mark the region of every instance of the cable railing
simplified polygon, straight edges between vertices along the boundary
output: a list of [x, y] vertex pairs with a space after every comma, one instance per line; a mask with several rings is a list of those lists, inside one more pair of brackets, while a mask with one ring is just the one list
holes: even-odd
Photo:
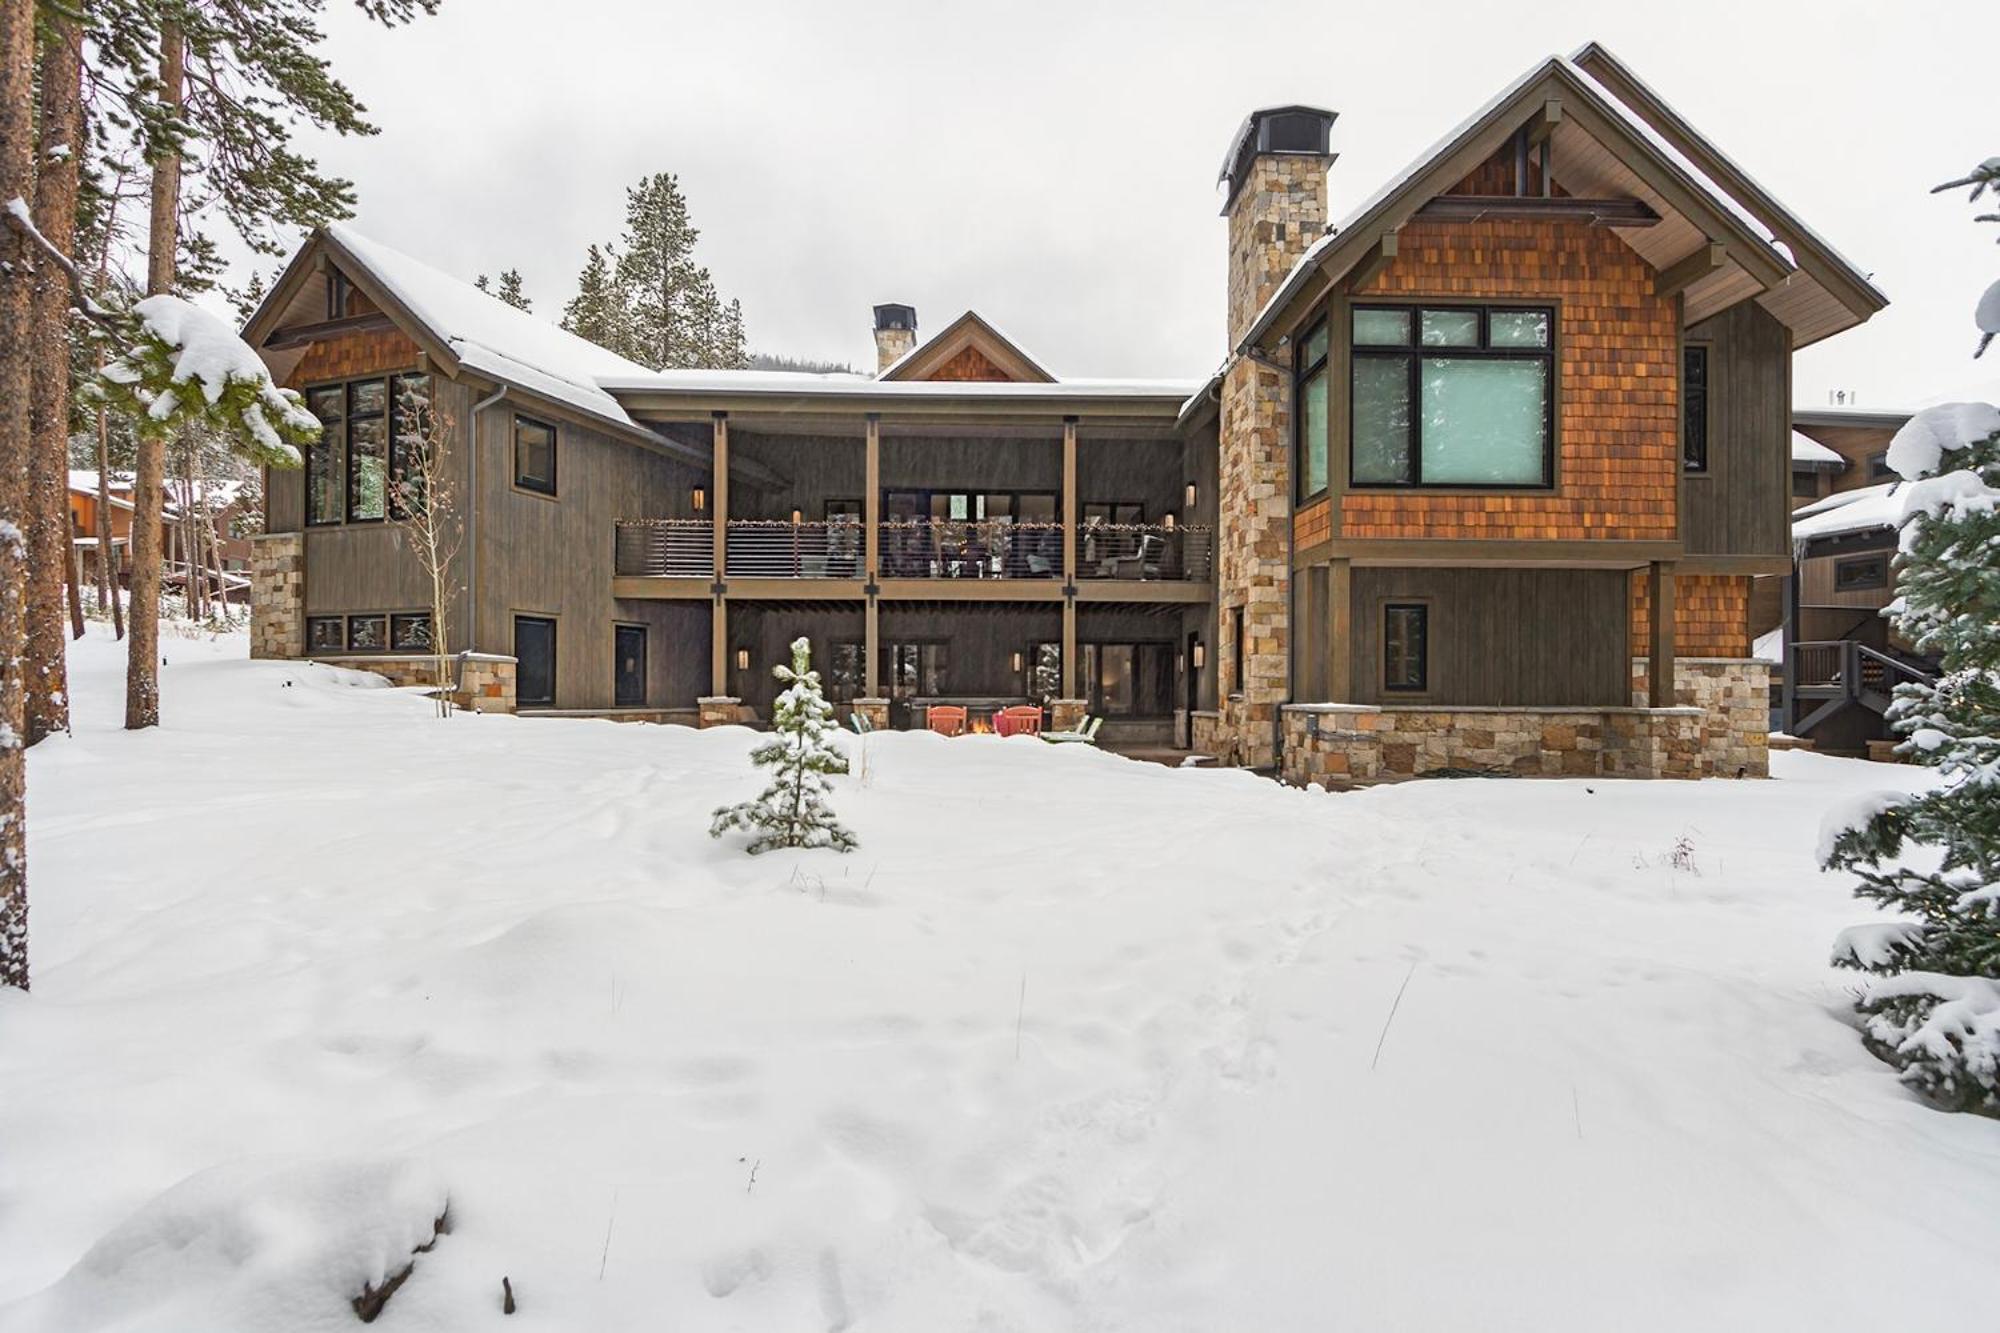
[[617, 521], [613, 570], [620, 576], [687, 577], [713, 578], [714, 574], [713, 523], [704, 519], [643, 519]]
[[1063, 565], [1063, 531], [1060, 523], [992, 519], [978, 520], [915, 519], [882, 521], [879, 532], [880, 572], [884, 578], [1060, 579]]
[[[911, 519], [883, 521], [878, 527], [879, 576], [892, 579], [954, 579], [1059, 580], [1063, 574], [1063, 524], [1040, 521]], [[777, 579], [855, 579], [867, 577], [864, 525], [856, 519], [794, 522], [782, 520], [732, 520], [727, 523], [725, 569], [729, 577]], [[1092, 523], [1080, 526], [1075, 536], [1078, 579], [1205, 582], [1213, 576], [1214, 533], [1208, 526]], [[714, 578], [714, 531], [711, 519], [622, 519], [616, 524], [614, 569], [619, 576]]]

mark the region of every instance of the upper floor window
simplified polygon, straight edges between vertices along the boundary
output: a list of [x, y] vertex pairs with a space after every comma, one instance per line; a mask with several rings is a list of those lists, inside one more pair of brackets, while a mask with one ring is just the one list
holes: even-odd
[[520, 488], [551, 496], [557, 493], [556, 426], [517, 414], [514, 420], [515, 484]]
[[1320, 495], [1328, 488], [1328, 396], [1327, 365], [1329, 336], [1327, 323], [1322, 319], [1307, 335], [1299, 347], [1295, 382], [1295, 443], [1297, 498], [1302, 501]]
[[1683, 470], [1699, 473], [1708, 471], [1709, 417], [1709, 347], [1692, 343], [1683, 348], [1682, 409]]
[[1886, 450], [1870, 454], [1868, 460], [1870, 481], [1892, 479], [1897, 475], [1892, 467], [1888, 464]]
[[306, 521], [309, 525], [374, 522], [403, 515], [394, 484], [408, 472], [407, 451], [417, 432], [412, 413], [431, 393], [430, 377], [422, 374], [373, 377], [308, 389], [307, 405], [322, 424], [322, 436], [307, 447], [305, 463]]
[[1356, 306], [1352, 312], [1351, 473], [1354, 486], [1544, 487], [1552, 484], [1554, 448], [1554, 312], [1549, 308], [1501, 307]]

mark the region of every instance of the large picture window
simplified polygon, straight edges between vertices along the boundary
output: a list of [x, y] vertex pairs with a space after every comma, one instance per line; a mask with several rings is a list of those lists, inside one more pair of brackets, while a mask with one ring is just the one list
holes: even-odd
[[1329, 338], [1327, 323], [1323, 319], [1307, 335], [1299, 346], [1295, 390], [1295, 443], [1297, 498], [1302, 501], [1320, 495], [1328, 488], [1328, 396], [1327, 365]]
[[1554, 312], [1549, 308], [1358, 306], [1352, 311], [1351, 475], [1354, 486], [1440, 486], [1486, 488], [1545, 487], [1553, 483], [1554, 361]]
[[322, 424], [322, 436], [306, 448], [306, 522], [310, 525], [377, 522], [404, 514], [393, 484], [408, 472], [407, 456], [416, 427], [414, 409], [429, 398], [431, 383], [429, 375], [408, 374], [376, 377], [309, 388], [306, 404]]

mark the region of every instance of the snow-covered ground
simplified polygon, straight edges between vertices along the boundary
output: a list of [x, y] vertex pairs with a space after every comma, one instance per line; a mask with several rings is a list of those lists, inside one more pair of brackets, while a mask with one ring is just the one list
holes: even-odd
[[[1867, 915], [1811, 858], [1821, 809], [1866, 788], [1925, 780], [1919, 771], [1779, 753], [1771, 783], [1434, 782], [1341, 797], [1016, 740], [878, 734], [834, 800], [861, 850], [750, 858], [705, 834], [711, 808], [755, 793], [747, 733], [500, 718], [431, 719], [426, 702], [351, 673], [241, 660], [242, 641], [168, 641], [162, 728], [136, 737], [117, 731], [120, 652], [94, 636], [75, 655], [76, 732], [30, 758], [36, 991], [0, 996], [0, 1329], [318, 1330], [353, 1327], [346, 1297], [401, 1265], [448, 1198], [450, 1226], [376, 1325], [406, 1329], [1840, 1329], [1975, 1327], [1991, 1318], [1990, 1274], [2000, 1237], [2000, 1123], [1924, 1110], [1858, 1044], [1827, 949], [1836, 930]], [[503, 1274], [520, 1312], [500, 1314]]]

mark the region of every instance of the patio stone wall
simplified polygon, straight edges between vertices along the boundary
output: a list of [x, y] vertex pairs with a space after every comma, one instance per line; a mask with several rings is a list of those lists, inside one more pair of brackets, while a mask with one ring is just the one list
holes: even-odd
[[[515, 713], [517, 660], [511, 656], [471, 653], [458, 654], [445, 676], [456, 685], [451, 698], [456, 707], [472, 712]], [[436, 656], [427, 655], [336, 654], [314, 656], [311, 660], [327, 665], [377, 674], [399, 687], [435, 688], [438, 677]]]
[[251, 538], [251, 597], [250, 656], [255, 659], [296, 659], [304, 654], [305, 551], [303, 533], [265, 533]]
[[1461, 708], [1451, 709], [1358, 705], [1287, 705], [1283, 711], [1285, 750], [1282, 777], [1295, 785], [1313, 782], [1335, 788], [1409, 779], [1451, 770], [1519, 776], [1689, 778], [1701, 776], [1700, 738], [1703, 711], [1696, 708]]
[[[1701, 730], [1702, 776], [1767, 778], [1768, 774], [1770, 662], [1743, 658], [1680, 658], [1676, 660], [1674, 705], [1699, 707], [1705, 715]], [[1633, 702], [1637, 704], [1649, 698], [1646, 692], [1649, 679], [1647, 658], [1633, 659]]]
[[884, 696], [872, 698], [859, 698], [853, 701], [852, 707], [854, 712], [865, 717], [871, 728], [878, 731], [888, 730], [890, 726], [890, 700]]
[[741, 700], [733, 696], [706, 696], [697, 698], [698, 726], [703, 729], [720, 726], [737, 724], [742, 721]]

